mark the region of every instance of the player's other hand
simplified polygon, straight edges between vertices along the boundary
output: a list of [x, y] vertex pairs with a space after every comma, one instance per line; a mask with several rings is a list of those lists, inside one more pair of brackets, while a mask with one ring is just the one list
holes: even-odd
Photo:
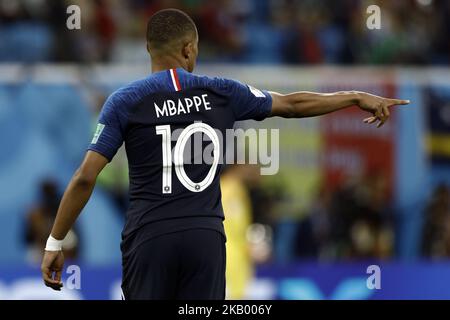
[[41, 265], [42, 277], [45, 285], [55, 290], [60, 291], [63, 285], [61, 278], [64, 262], [64, 257], [62, 251], [45, 251], [44, 253], [43, 260]]
[[406, 105], [410, 103], [410, 100], [395, 99], [391, 99], [378, 96], [367, 93], [362, 92], [358, 92], [358, 106], [363, 110], [368, 112], [372, 114], [372, 116], [363, 120], [365, 123], [370, 124], [378, 122], [377, 127], [381, 127], [388, 119], [390, 115], [389, 107], [397, 105]]

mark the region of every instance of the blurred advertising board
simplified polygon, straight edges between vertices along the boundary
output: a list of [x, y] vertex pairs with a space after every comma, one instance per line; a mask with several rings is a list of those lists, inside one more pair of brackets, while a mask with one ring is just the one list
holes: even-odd
[[[282, 266], [268, 266], [260, 267], [257, 271], [257, 278], [249, 285], [247, 297], [251, 299], [283, 299], [288, 300], [351, 299], [450, 299], [450, 262], [386, 263], [369, 263], [362, 263], [322, 264], [312, 263], [301, 263]], [[0, 300], [19, 299], [99, 299], [103, 300], [120, 299], [121, 295], [120, 283], [121, 275], [119, 268], [97, 267], [81, 267], [79, 288], [74, 288], [73, 272], [66, 272], [63, 276], [65, 288], [59, 293], [44, 286], [40, 277], [40, 269], [25, 267], [18, 268], [0, 267]], [[375, 273], [378, 277], [378, 287], [373, 286]]]
[[[322, 160], [323, 177], [328, 188], [332, 190], [340, 186], [349, 179], [369, 176], [382, 175], [382, 179], [386, 182], [386, 196], [391, 196], [395, 177], [395, 143], [396, 115], [395, 108], [391, 108], [392, 117], [382, 128], [378, 129], [362, 122], [370, 115], [354, 107], [321, 117], [321, 130], [323, 139]], [[378, 86], [360, 90], [372, 92], [378, 95], [391, 97], [396, 95], [395, 88], [387, 83]]]

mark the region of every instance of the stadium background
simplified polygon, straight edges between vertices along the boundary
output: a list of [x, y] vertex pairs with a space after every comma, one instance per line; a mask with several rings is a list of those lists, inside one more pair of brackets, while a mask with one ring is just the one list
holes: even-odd
[[[81, 289], [56, 293], [43, 286], [40, 279], [39, 260], [61, 193], [79, 163], [92, 136], [99, 110], [106, 96], [119, 86], [150, 73], [144, 41], [145, 22], [152, 13], [164, 7], [177, 7], [191, 14], [199, 26], [200, 50], [198, 73], [235, 78], [259, 88], [285, 92], [302, 90], [325, 91], [353, 89], [412, 100], [412, 105], [395, 109], [391, 121], [379, 130], [362, 124], [363, 114], [354, 108], [319, 118], [296, 120], [271, 119], [260, 123], [242, 122], [239, 127], [280, 128], [280, 173], [275, 176], [259, 176], [257, 166], [238, 166], [228, 172], [223, 184], [229, 246], [229, 297], [234, 298], [324, 299], [450, 298], [450, 206], [450, 41], [450, 4], [446, 1], [419, 0], [381, 1], [320, 1], [266, 0], [102, 1], [0, 0], [0, 299], [40, 298], [115, 299], [120, 297], [120, 234], [126, 202], [127, 175], [124, 154], [120, 153], [101, 176], [93, 196], [69, 238], [66, 263], [81, 266]], [[66, 29], [66, 9], [72, 3], [81, 7], [82, 30]], [[381, 8], [381, 30], [366, 29], [366, 7], [377, 3]], [[367, 267], [374, 264], [381, 267], [381, 290], [367, 289]]]

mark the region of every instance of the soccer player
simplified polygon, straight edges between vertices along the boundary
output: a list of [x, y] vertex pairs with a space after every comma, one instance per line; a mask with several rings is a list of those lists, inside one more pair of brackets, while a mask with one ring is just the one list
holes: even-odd
[[[250, 119], [262, 120], [269, 117], [299, 118], [317, 116], [332, 112], [354, 105], [371, 114], [364, 122], [383, 125], [389, 117], [389, 107], [410, 103], [405, 100], [389, 99], [357, 91], [329, 93], [298, 92], [289, 94], [262, 91], [233, 80], [206, 77], [193, 74], [198, 52], [198, 34], [195, 24], [187, 14], [175, 9], [167, 9], [155, 13], [149, 20], [147, 30], [147, 48], [151, 56], [152, 74], [117, 90], [106, 100], [100, 115], [97, 130], [81, 165], [72, 178], [61, 201], [53, 228], [47, 242], [41, 268], [44, 284], [58, 291], [62, 288], [61, 275], [63, 265], [62, 242], [92, 193], [98, 174], [113, 157], [120, 146], [125, 143], [129, 167], [130, 186], [129, 191], [130, 202], [122, 235], [122, 289], [125, 299], [225, 299], [225, 240], [219, 178], [221, 167], [217, 160], [217, 150], [226, 150], [218, 145], [217, 130], [225, 136], [225, 130], [233, 127], [235, 121]], [[213, 164], [183, 164], [183, 153], [187, 141], [195, 132], [209, 136], [214, 149]]]

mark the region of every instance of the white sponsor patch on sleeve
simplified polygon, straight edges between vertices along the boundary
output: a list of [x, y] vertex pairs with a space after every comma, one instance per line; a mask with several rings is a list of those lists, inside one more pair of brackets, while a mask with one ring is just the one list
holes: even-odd
[[97, 126], [95, 133], [91, 142], [91, 144], [96, 144], [105, 126], [104, 124], [98, 123]]
[[253, 87], [249, 85], [248, 86], [252, 94], [257, 97], [264, 98], [266, 97], [262, 91]]

